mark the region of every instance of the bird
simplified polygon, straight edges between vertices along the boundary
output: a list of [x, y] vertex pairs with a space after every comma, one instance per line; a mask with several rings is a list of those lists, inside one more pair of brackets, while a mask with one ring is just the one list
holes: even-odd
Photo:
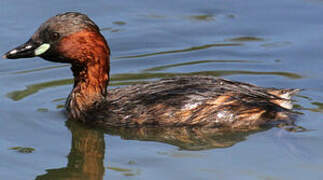
[[40, 57], [48, 61], [71, 64], [71, 68], [74, 78], [74, 86], [66, 101], [65, 107], [68, 120], [69, 119], [100, 127], [199, 127], [241, 129], [247, 130], [282, 125], [289, 125], [295, 123], [295, 115], [291, 98], [301, 89], [287, 89], [265, 88], [251, 84], [208, 76], [197, 75], [193, 76], [179, 76], [166, 78], [156, 81], [111, 89], [107, 90], [110, 77], [110, 49], [106, 39], [100, 32], [99, 26], [86, 15], [78, 12], [65, 12], [52, 17], [43, 23], [27, 42], [5, 53], [3, 58], [10, 59]]

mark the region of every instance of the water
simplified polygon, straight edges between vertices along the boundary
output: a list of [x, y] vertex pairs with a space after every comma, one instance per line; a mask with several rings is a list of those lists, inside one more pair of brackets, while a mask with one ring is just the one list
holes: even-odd
[[164, 77], [185, 74], [204, 74], [253, 83], [261, 86], [283, 88], [300, 88], [305, 89], [295, 98], [295, 105], [301, 114], [296, 123], [308, 130], [304, 132], [291, 132], [277, 128], [256, 132], [229, 134], [210, 130], [196, 129], [112, 129], [104, 130], [89, 128], [73, 122], [67, 122], [62, 107], [67, 96], [71, 89], [72, 75], [68, 65], [50, 63], [37, 58], [21, 60], [0, 60], [0, 179], [174, 179], [323, 179], [323, 173], [323, 114], [323, 85], [322, 56], [323, 26], [322, 22], [323, 2], [319, 0], [266, 0], [262, 1], [252, 0], [243, 1], [231, 0], [197, 1], [190, 0], [182, 1], [157, 1], [139, 0], [80, 2], [62, 0], [52, 1], [35, 1], [1, 0], [0, 5], [0, 52], [4, 52], [26, 41], [42, 22], [59, 12], [78, 11], [88, 14], [101, 28], [103, 35], [107, 38], [112, 51], [111, 74], [113, 87], [154, 80]]

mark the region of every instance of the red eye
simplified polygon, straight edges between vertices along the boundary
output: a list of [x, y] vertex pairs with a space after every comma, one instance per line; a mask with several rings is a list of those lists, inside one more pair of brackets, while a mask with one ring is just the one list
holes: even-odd
[[57, 32], [53, 32], [51, 35], [51, 40], [58, 40], [60, 38], [60, 34]]

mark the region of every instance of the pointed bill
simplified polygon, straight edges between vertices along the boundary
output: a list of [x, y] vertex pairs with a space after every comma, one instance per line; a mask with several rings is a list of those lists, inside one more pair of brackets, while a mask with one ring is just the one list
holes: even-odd
[[48, 51], [50, 48], [50, 44], [48, 43], [39, 43], [35, 42], [31, 39], [25, 43], [9, 51], [3, 55], [3, 58], [11, 59], [28, 58], [29, 58], [41, 55]]

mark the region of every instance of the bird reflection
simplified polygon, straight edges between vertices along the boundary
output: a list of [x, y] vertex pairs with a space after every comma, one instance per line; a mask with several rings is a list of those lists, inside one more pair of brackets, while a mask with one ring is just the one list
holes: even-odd
[[211, 149], [220, 148], [225, 148], [230, 147], [238, 142], [245, 140], [247, 136], [256, 132], [258, 132], [261, 130], [247, 131], [234, 131], [225, 129], [194, 127], [146, 127], [142, 128], [111, 128], [105, 129], [105, 133], [112, 135], [117, 135], [124, 139], [129, 140], [153, 141], [157, 142], [161, 142], [174, 145], [178, 147], [183, 150], [190, 150], [190, 151]]
[[87, 127], [81, 124], [70, 121], [66, 121], [66, 125], [72, 133], [72, 141], [71, 150], [68, 156], [68, 162], [67, 166], [62, 168], [56, 169], [48, 169], [46, 174], [38, 176], [35, 180], [53, 180], [51, 179], [60, 180], [102, 180], [105, 172], [105, 169], [103, 164], [105, 148], [104, 135], [102, 131]]
[[66, 125], [72, 134], [72, 141], [71, 150], [68, 156], [68, 163], [66, 167], [55, 169], [48, 169], [46, 174], [38, 176], [35, 180], [47, 180], [51, 179], [60, 180], [102, 180], [105, 173], [104, 161], [105, 147], [104, 134], [115, 135], [119, 136], [124, 139], [161, 142], [174, 145], [184, 150], [200, 150], [230, 147], [239, 142], [245, 140], [248, 135], [258, 132], [260, 131], [234, 131], [212, 128], [200, 128], [196, 127], [192, 128], [187, 127], [167, 128], [156, 127], [134, 128], [115, 128], [97, 129], [86, 126], [77, 122], [67, 121]]

